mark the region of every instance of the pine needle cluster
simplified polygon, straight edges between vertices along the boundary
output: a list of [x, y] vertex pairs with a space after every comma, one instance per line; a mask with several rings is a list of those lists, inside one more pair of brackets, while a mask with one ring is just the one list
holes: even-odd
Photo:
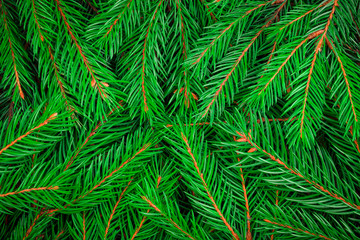
[[29, 239], [182, 239], [201, 240], [224, 239], [318, 239], [335, 240], [360, 239], [360, 122], [360, 0], [271, 0], [267, 1], [233, 0], [0, 0], [0, 239], [24, 240]]

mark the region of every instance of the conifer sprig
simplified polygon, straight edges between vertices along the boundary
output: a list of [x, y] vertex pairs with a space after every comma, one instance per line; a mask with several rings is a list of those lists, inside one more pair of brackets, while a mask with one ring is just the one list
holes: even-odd
[[216, 239], [324, 239], [329, 240], [360, 239], [359, 221], [360, 201], [359, 187], [360, 127], [360, 2], [356, 0], [265, 0], [41, 0], [0, 0], [0, 224], [0, 239], [165, 239], [211, 240]]

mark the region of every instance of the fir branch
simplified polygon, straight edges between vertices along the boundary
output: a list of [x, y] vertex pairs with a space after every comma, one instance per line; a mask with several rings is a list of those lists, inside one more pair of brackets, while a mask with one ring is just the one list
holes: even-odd
[[358, 210], [360, 210], [360, 206], [357, 205], [353, 203], [349, 202], [344, 198], [340, 196], [339, 196], [335, 193], [333, 193], [326, 189], [322, 186], [315, 182], [305, 177], [300, 173], [292, 168], [288, 166], [282, 161], [281, 160], [260, 147], [256, 144], [251, 141], [251, 137], [250, 132], [248, 136], [239, 132], [236, 133], [242, 138], [237, 140], [235, 140], [240, 142], [243, 141], [247, 142], [249, 144], [254, 147], [252, 152], [257, 150], [262, 152], [266, 155], [272, 160], [283, 166], [283, 167], [291, 173], [301, 178], [314, 187], [333, 198], [343, 202], [344, 203]]
[[52, 120], [54, 120], [57, 116], [58, 115], [57, 113], [53, 113], [42, 123], [26, 132], [26, 133], [22, 135], [17, 138], [0, 150], [0, 155], [4, 153], [4, 151], [5, 151], [13, 146], [19, 141], [31, 134], [36, 130], [46, 125]]
[[279, 29], [281, 30], [291, 25], [295, 22], [300, 20], [311, 13], [319, 8], [323, 7], [330, 3], [333, 0], [329, 0], [325, 2], [324, 3], [317, 6], [311, 9], [305, 13], [288, 23], [284, 26]]
[[[112, 58], [119, 51], [121, 44], [124, 40], [126, 38], [126, 34], [132, 32], [139, 22], [135, 18], [140, 14], [139, 9], [139, 5], [136, 1], [130, 0], [123, 0], [119, 1], [115, 0], [105, 2], [101, 3], [98, 14], [94, 18], [90, 19], [89, 25], [86, 31], [86, 38], [93, 42], [95, 46], [99, 49], [105, 49], [104, 53], [106, 57]], [[135, 21], [129, 21], [129, 19], [133, 19]]]
[[164, 0], [160, 0], [153, 14], [152, 20], [151, 20], [149, 25], [146, 31], [146, 34], [144, 40], [144, 46], [142, 52], [142, 71], [141, 75], [142, 83], [141, 82], [142, 88], [142, 92], [144, 104], [144, 111], [147, 112], [149, 108], [148, 109], [147, 97], [146, 99], [145, 80], [145, 63], [146, 53], [146, 49], [148, 38], [149, 32], [151, 29], [154, 23], [155, 18], [156, 20], [156, 15], [163, 1]]
[[253, 12], [254, 11], [264, 6], [266, 6], [266, 3], [262, 3], [264, 4], [260, 4], [253, 8], [245, 12], [245, 14], [243, 15], [235, 21], [233, 22], [226, 28], [210, 43], [208, 47], [207, 47], [202, 51], [197, 59], [193, 62], [191, 63], [194, 65], [200, 62], [204, 56], [221, 37], [229, 30], [237, 23], [242, 19]]
[[4, 33], [1, 39], [0, 46], [4, 51], [0, 58], [2, 63], [9, 69], [4, 72], [3, 80], [2, 84], [13, 86], [16, 85], [19, 95], [24, 101], [25, 97], [23, 88], [30, 85], [31, 75], [26, 62], [28, 59], [28, 55], [23, 46], [21, 42], [22, 37], [17, 28], [13, 18], [13, 13], [11, 13], [12, 7], [11, 5], [3, 0], [0, 1], [1, 15], [1, 29]]
[[[73, 107], [69, 106], [70, 100], [65, 91], [64, 84], [59, 68], [59, 64], [56, 59], [53, 52], [53, 42], [55, 37], [52, 31], [51, 27], [54, 27], [55, 23], [54, 21], [48, 21], [49, 17], [48, 9], [46, 5], [37, 4], [36, 0], [22, 1], [19, 6], [21, 10], [21, 15], [25, 16], [23, 21], [27, 31], [27, 35], [31, 40], [31, 44], [33, 48], [33, 52], [39, 57], [39, 62], [44, 61], [45, 66], [39, 65], [39, 72], [43, 73], [42, 77], [45, 83], [48, 76], [48, 72], [47, 65], [49, 64], [51, 67], [51, 73], [54, 81], [56, 81], [61, 94], [65, 101], [68, 110], [73, 110]], [[25, 14], [30, 11], [34, 14], [30, 15]], [[51, 81], [48, 85], [49, 89], [52, 86]], [[46, 77], [43, 75], [46, 74]]]
[[[99, 122], [86, 138], [82, 145], [78, 148], [74, 155], [71, 157], [64, 170], [65, 171], [71, 166], [74, 160], [79, 154], [80, 152], [83, 148], [89, 141], [92, 136], [94, 136], [99, 128], [100, 127], [101, 127], [103, 123]], [[103, 122], [106, 123], [106, 122], [107, 121]]]
[[337, 0], [334, 0], [333, 7], [328, 19], [327, 23], [323, 31], [322, 35], [319, 40], [317, 46], [316, 45], [314, 56], [311, 64], [310, 71], [308, 76], [307, 83], [305, 90], [305, 96], [302, 113], [300, 128], [300, 136], [302, 139], [303, 134], [303, 130], [305, 114], [306, 105], [308, 97], [309, 88], [313, 70], [314, 68], [318, 52], [319, 52], [321, 48], [325, 37], [329, 28], [329, 26], [333, 17], [335, 11], [335, 7], [338, 6]]
[[128, 8], [129, 10], [129, 5], [131, 4], [132, 0], [129, 0], [126, 6], [126, 8], [124, 8], [122, 12], [118, 15], [116, 19], [113, 23], [109, 28], [109, 29], [103, 37], [105, 37], [103, 38], [107, 37], [112, 30], [113, 28], [124, 15], [125, 12]]
[[65, 102], [68, 108], [68, 110], [73, 109], [72, 107], [69, 107], [69, 104], [67, 98], [60, 75], [54, 56], [53, 56], [51, 47], [49, 45], [49, 51], [50, 57], [53, 63], [53, 68], [55, 72], [55, 76], [61, 92], [62, 96], [65, 100]]
[[110, 174], [105, 177], [96, 185], [85, 194], [81, 196], [73, 202], [77, 201], [77, 200], [85, 197], [91, 193], [99, 187], [100, 187], [102, 183], [103, 183], [114, 174], [124, 167], [127, 164], [135, 158], [136, 158], [136, 156], [140, 154], [148, 148], [151, 144], [149, 143], [147, 143], [137, 152], [130, 158], [128, 159], [124, 162], [116, 169], [110, 173]]
[[199, 0], [203, 3], [204, 3], [204, 4], [210, 15], [214, 22], [218, 21], [217, 20], [214, 14], [213, 14], [209, 8], [209, 7], [206, 3], [205, 5], [204, 0]]
[[45, 215], [45, 213], [42, 209], [39, 214], [37, 214], [33, 221], [31, 225], [26, 232], [23, 238], [23, 240], [25, 240], [31, 233], [36, 223], [39, 219], [39, 218], [43, 216], [44, 213]]
[[[146, 216], [144, 216], [141, 221], [139, 225], [136, 229], [136, 230], [133, 235], [132, 234], [131, 240], [134, 240], [137, 234], [138, 234], [142, 227], [146, 219]], [[147, 213], [151, 212], [150, 211], [150, 209], [148, 209]]]
[[86, 56], [84, 54], [81, 47], [78, 42], [77, 38], [74, 36], [73, 31], [71, 27], [61, 6], [60, 0], [55, 0], [55, 3], [56, 1], [58, 11], [59, 11], [65, 25], [66, 25], [67, 31], [76, 46], [77, 49], [83, 60], [83, 63], [88, 71], [91, 77], [91, 86], [94, 87], [96, 86], [98, 89], [100, 94], [103, 98], [107, 95], [103, 93], [103, 89], [102, 88], [99, 84], [95, 77], [91, 66], [90, 66]]
[[[3, 8], [1, 8], [1, 12], [4, 20], [5, 28], [5, 29], [8, 33], [8, 40], [11, 53], [13, 64], [16, 80], [16, 84], [18, 88], [19, 93], [22, 99], [24, 99], [24, 94], [21, 87], [19, 76], [19, 74], [17, 70], [16, 65], [15, 56], [11, 39], [10, 38], [10, 32], [7, 21], [6, 16], [7, 14]], [[0, 2], [1, 5], [4, 5], [2, 4], [4, 3]]]
[[64, 206], [62, 207], [64, 208], [51, 209], [46, 212], [48, 214], [53, 214], [53, 213], [63, 209], [65, 209], [72, 205], [73, 204], [84, 198], [90, 194], [98, 188], [108, 179], [118, 172], [127, 165], [130, 161], [134, 160], [137, 156], [146, 150], [152, 144], [148, 143], [147, 143], [137, 152], [130, 158], [125, 161], [117, 168], [109, 174], [107, 176], [103, 177], [101, 181], [100, 181], [94, 186], [92, 188], [85, 192], [85, 194], [81, 195], [74, 200], [70, 203]]
[[35, 0], [32, 0], [33, 14], [35, 21], [40, 37], [41, 41], [44, 42], [44, 37], [41, 32], [40, 27], [37, 16], [36, 17], [36, 13]]
[[110, 225], [112, 219], [116, 210], [116, 209], [120, 202], [129, 185], [130, 185], [132, 181], [133, 180], [129, 181], [128, 186], [127, 185], [121, 193], [120, 196], [113, 209], [112, 208], [112, 212], [109, 218], [105, 232], [104, 239], [106, 239], [106, 236], [108, 232]]
[[24, 0], [18, 1], [0, 0], [0, 98], [0, 207], [0, 239], [204, 239], [359, 239], [359, 223], [360, 123], [359, 50], [360, 2], [356, 0], [289, 1], [285, 0], [256, 1], [244, 0], [147, 0], [80, 0]]
[[315, 32], [308, 35], [308, 37], [299, 43], [291, 52], [280, 66], [275, 73], [265, 85], [258, 94], [259, 95], [261, 95], [266, 90], [269, 85], [275, 78], [280, 72], [290, 59], [302, 45], [303, 45], [309, 40], [313, 39], [317, 37], [321, 34], [323, 34], [324, 30], [319, 30]]
[[217, 101], [219, 95], [222, 91], [223, 88], [228, 81], [229, 79], [232, 75], [245, 55], [249, 50], [253, 44], [264, 30], [271, 25], [271, 24], [278, 15], [287, 2], [287, 0], [285, 0], [280, 6], [274, 13], [272, 17], [268, 20], [266, 24], [261, 27], [261, 28], [255, 35], [251, 40], [250, 42], [245, 48], [242, 52], [240, 56], [238, 57], [228, 73], [225, 78], [221, 83], [214, 94], [209, 104], [205, 105], [206, 106], [204, 110], [204, 112], [201, 117], [204, 118], [208, 113], [210, 109], [213, 105], [215, 101]]
[[[184, 31], [184, 21], [182, 13], [181, 6], [179, 6], [180, 2], [180, 0], [179, 0], [179, 4], [177, 3], [176, 2], [176, 6], [179, 11], [180, 19], [181, 19], [180, 23], [182, 46], [183, 46], [183, 50], [182, 52], [184, 61], [186, 60], [187, 56], [186, 44], [185, 40]], [[188, 108], [189, 106], [188, 92], [188, 88], [186, 80], [186, 71], [184, 68], [184, 83], [185, 87], [180, 89], [179, 93], [181, 93], [182, 90], [184, 90], [185, 102], [185, 106], [186, 104]]]
[[322, 238], [327, 240], [331, 240], [331, 239], [325, 236], [316, 234], [314, 233], [312, 233], [308, 231], [297, 228], [297, 229], [291, 226], [282, 224], [281, 223], [273, 222], [267, 219], [264, 219], [265, 222], [275, 225], [279, 225], [278, 226], [290, 229], [294, 231], [302, 232], [313, 236]]
[[187, 139], [184, 135], [185, 134], [181, 133], [181, 136], [186, 145], [187, 149], [188, 152], [194, 164], [194, 166], [198, 174], [198, 176], [201, 180], [207, 194], [213, 206], [223, 222], [231, 233], [232, 235], [235, 239], [239, 239], [239, 236], [235, 233], [233, 229], [228, 222], [224, 217], [221, 211], [217, 205], [209, 190], [208, 186], [204, 179], [203, 175], [200, 171], [198, 164], [191, 149]]
[[189, 238], [193, 240], [195, 240], [195, 238], [194, 238], [189, 234], [185, 231], [176, 223], [170, 218], [169, 218], [163, 214], [161, 210], [154, 204], [148, 199], [144, 196], [141, 196], [142, 199], [148, 203], [150, 207], [151, 207], [156, 211], [158, 212], [163, 216], [176, 228], [184, 234]]

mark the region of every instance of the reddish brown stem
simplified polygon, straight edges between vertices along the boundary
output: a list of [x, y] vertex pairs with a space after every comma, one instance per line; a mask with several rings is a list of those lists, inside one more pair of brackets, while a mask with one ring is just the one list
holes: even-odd
[[51, 185], [50, 187], [46, 187], [34, 188], [26, 189], [19, 191], [11, 192], [3, 194], [0, 194], [0, 197], [8, 197], [6, 196], [21, 194], [27, 192], [35, 191], [52, 190], [58, 190], [59, 188], [58, 186], [52, 187]]
[[56, 236], [55, 240], [59, 240], [58, 239], [64, 232], [64, 230], [60, 230], [62, 231]]
[[[356, 138], [354, 141], [354, 143], [358, 152], [360, 153], [360, 149], [359, 144]], [[352, 136], [353, 136], [353, 129], [351, 125], [350, 130], [351, 131], [349, 131]]]
[[163, 177], [159, 176], [158, 175], [157, 184], [156, 188], [159, 188], [160, 183], [162, 178]]
[[86, 224], [85, 217], [85, 212], [83, 212], [83, 217], [82, 215], [83, 219], [83, 240], [87, 239], [86, 238], [86, 229], [85, 222]]
[[[251, 221], [250, 210], [248, 200], [247, 192], [246, 189], [245, 180], [243, 175], [243, 171], [241, 167], [240, 168], [240, 174], [242, 186], [244, 194], [245, 203], [247, 219], [247, 229], [246, 240], [252, 240], [251, 228], [251, 224], [250, 219]], [[240, 162], [240, 158], [237, 158], [238, 162]]]

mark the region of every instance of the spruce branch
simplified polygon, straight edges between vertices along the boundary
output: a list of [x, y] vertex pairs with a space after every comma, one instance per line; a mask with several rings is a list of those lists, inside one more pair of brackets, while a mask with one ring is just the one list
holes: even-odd
[[0, 0], [0, 168], [0, 239], [165, 239], [211, 240], [216, 239], [359, 239], [360, 130], [359, 126], [360, 98], [359, 86], [360, 58], [360, 2], [356, 0], [289, 1], [285, 0], [145, 0], [17, 0]]
[[[3, 51], [0, 60], [3, 64], [5, 68], [3, 72], [3, 78], [1, 82], [1, 88], [7, 88], [7, 97], [11, 97], [13, 101], [16, 99], [11, 92], [13, 91], [19, 93], [14, 96], [20, 96], [24, 101], [25, 97], [25, 93], [23, 92], [28, 92], [30, 96], [30, 89], [33, 82], [31, 81], [32, 77], [31, 71], [29, 71], [29, 58], [27, 52], [25, 50], [22, 42], [23, 38], [21, 34], [14, 21], [13, 17], [15, 17], [15, 6], [3, 0], [0, 2], [1, 14], [1, 32], [3, 32], [0, 44], [0, 47]], [[12, 88], [16, 85], [16, 90]]]

